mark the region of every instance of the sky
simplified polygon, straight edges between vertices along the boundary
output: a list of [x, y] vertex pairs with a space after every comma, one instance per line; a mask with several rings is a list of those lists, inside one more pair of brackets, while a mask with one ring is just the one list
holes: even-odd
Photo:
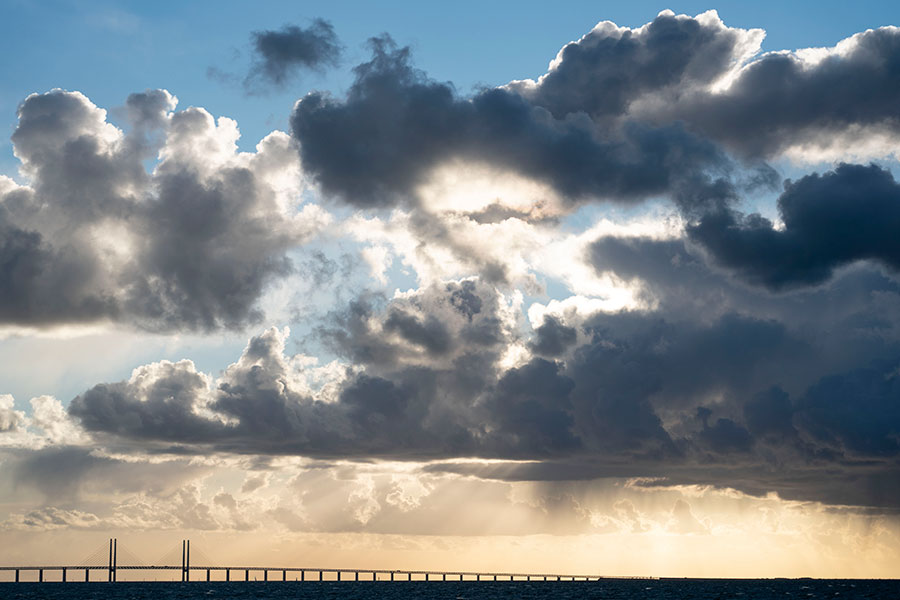
[[484, 570], [707, 577], [900, 577], [900, 183], [896, 182], [900, 117], [900, 6], [889, 2], [702, 3], [455, 3], [450, 8], [399, 2], [37, 3], [2, 0], [0, 78], [0, 273], [0, 501], [0, 564], [77, 562], [112, 537], [149, 564], [187, 538], [212, 562], [284, 565]]

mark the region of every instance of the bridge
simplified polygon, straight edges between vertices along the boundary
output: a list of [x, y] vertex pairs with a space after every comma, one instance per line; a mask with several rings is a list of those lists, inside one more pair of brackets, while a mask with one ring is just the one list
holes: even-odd
[[[335, 581], [595, 581], [606, 579], [658, 579], [654, 577], [639, 576], [631, 577], [552, 573], [496, 572], [390, 569], [370, 569], [325, 567], [217, 565], [204, 556], [201, 564], [191, 564], [191, 540], [181, 540], [181, 564], [144, 564], [131, 553], [123, 549], [123, 554], [129, 564], [118, 564], [119, 550], [117, 539], [113, 539], [79, 563], [68, 565], [0, 566], [0, 572], [14, 572], [14, 583], [24, 581], [23, 574], [30, 581], [44, 582], [52, 580], [66, 582], [81, 581], [85, 582], [98, 581], [116, 582], [118, 571], [170, 572], [179, 571], [182, 582], [197, 581], [218, 581], [251, 581], [251, 573], [254, 581], [290, 581], [312, 582]], [[101, 572], [92, 578], [92, 572]]]

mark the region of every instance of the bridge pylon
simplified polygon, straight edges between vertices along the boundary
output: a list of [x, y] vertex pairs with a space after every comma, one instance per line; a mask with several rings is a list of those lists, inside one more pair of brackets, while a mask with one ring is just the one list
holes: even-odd
[[117, 539], [111, 538], [109, 541], [109, 549], [108, 572], [108, 582], [116, 582], [117, 549]]
[[190, 581], [190, 540], [182, 540], [182, 581], [185, 582]]

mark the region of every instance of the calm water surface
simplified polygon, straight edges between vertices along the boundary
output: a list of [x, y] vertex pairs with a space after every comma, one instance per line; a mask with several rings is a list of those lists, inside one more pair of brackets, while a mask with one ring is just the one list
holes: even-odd
[[848, 600], [857, 599], [900, 600], [900, 581], [829, 580], [671, 580], [654, 581], [614, 580], [595, 582], [310, 582], [303, 583], [281, 582], [202, 582], [181, 583], [177, 582], [59, 583], [0, 583], [0, 600], [59, 599], [84, 600], [93, 599], [132, 600], [262, 599], [407, 600], [489, 600], [522, 600], [546, 598], [574, 599], [621, 600], [765, 600], [774, 598], [795, 600], [818, 599]]

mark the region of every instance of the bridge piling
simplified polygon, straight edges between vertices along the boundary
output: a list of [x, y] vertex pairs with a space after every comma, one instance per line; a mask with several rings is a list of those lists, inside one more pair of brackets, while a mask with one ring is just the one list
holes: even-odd
[[282, 581], [286, 581], [286, 573], [287, 573], [286, 569], [283, 569], [282, 572]]
[[62, 582], [66, 582], [67, 578], [67, 570], [64, 566], [62, 569]]
[[206, 580], [208, 583], [211, 579], [210, 578], [210, 569], [206, 569]]
[[246, 569], [245, 572], [245, 581], [249, 581], [249, 569]]
[[87, 568], [85, 568], [85, 577], [84, 581], [87, 582], [89, 582], [89, 574], [90, 570]]
[[268, 570], [263, 569], [264, 577], [264, 581], [268, 582]]

